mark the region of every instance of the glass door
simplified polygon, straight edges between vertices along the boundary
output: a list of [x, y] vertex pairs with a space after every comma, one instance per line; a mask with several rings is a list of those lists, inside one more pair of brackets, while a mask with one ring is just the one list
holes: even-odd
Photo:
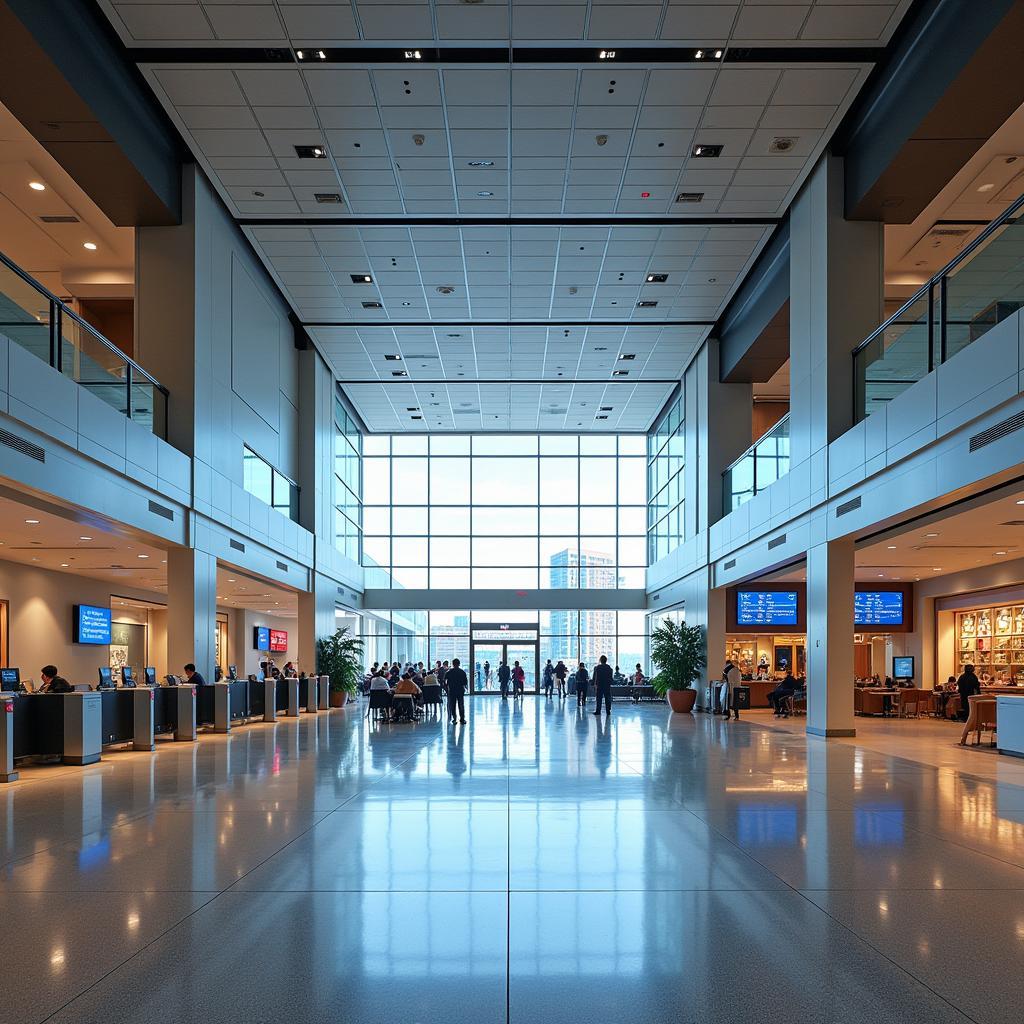
[[537, 644], [514, 643], [506, 645], [506, 659], [514, 675], [514, 668], [517, 660], [524, 671], [524, 693], [538, 694], [537, 663]]
[[503, 662], [507, 663], [511, 674], [517, 660], [524, 671], [524, 693], [537, 694], [538, 688], [539, 635], [537, 624], [490, 623], [473, 625], [471, 633], [470, 662], [470, 692], [474, 694], [500, 694], [498, 671]]
[[470, 693], [499, 693], [498, 668], [504, 657], [504, 648], [503, 644], [485, 643], [473, 643], [471, 653]]

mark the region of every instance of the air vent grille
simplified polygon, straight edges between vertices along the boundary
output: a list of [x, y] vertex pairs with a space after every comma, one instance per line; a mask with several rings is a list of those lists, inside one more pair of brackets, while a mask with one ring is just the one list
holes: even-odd
[[280, 570], [285, 572], [289, 572], [289, 566], [285, 563], [277, 559], [276, 563], [276, 567]]
[[37, 461], [45, 463], [45, 450], [41, 447], [30, 442], [6, 430], [0, 429], [0, 443]]
[[935, 227], [928, 233], [932, 237], [962, 237], [970, 233], [971, 228], [947, 227]]
[[840, 517], [861, 507], [862, 499], [860, 495], [841, 504], [836, 507], [836, 518]]
[[788, 536], [784, 533], [768, 541], [767, 548], [769, 550], [773, 549], [785, 543]]
[[71, 224], [80, 222], [78, 217], [71, 215], [41, 215], [39, 218], [41, 222], [51, 224]]
[[158, 515], [170, 521], [174, 521], [174, 511], [151, 500], [148, 503], [148, 507], [150, 512]]
[[724, 569], [727, 570], [734, 568], [738, 561], [734, 558], [724, 563]]
[[241, 542], [234, 539], [229, 540], [230, 547], [234, 549], [243, 552], [246, 550], [245, 545]]
[[1024, 412], [1016, 414], [985, 430], [971, 437], [969, 443], [969, 451], [972, 453], [1023, 428], [1024, 428]]

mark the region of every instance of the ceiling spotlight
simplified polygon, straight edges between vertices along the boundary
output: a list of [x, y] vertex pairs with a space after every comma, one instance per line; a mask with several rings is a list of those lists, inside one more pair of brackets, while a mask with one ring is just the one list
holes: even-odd
[[385, 361], [400, 361], [403, 357], [399, 354], [384, 354]]
[[635, 353], [623, 353], [618, 356], [619, 360], [628, 361], [635, 360]]
[[939, 536], [939, 533], [935, 532], [930, 532], [932, 533], [926, 533], [924, 536], [927, 538], [933, 538]]
[[372, 276], [368, 274], [349, 274], [353, 284], [372, 284], [373, 282]]
[[646, 276], [647, 283], [666, 283], [669, 275], [662, 273], [651, 273]]
[[939, 572], [941, 571], [941, 567], [933, 567], [932, 570], [934, 572]]
[[600, 407], [600, 412], [608, 412], [613, 411], [613, 407], [605, 407], [604, 406]]
[[616, 55], [616, 50], [601, 50], [598, 55], [600, 59], [604, 60], [615, 59]]
[[657, 300], [642, 300], [637, 303], [637, 308], [655, 308], [658, 304]]
[[408, 377], [407, 371], [401, 370], [395, 370], [390, 373], [394, 377]]
[[453, 286], [441, 285], [442, 286], [437, 286], [436, 290], [439, 294], [446, 295], [450, 295], [454, 293], [455, 289]]
[[995, 187], [995, 183], [985, 183], [978, 187], [977, 190], [980, 193], [986, 193], [992, 191]]
[[407, 60], [418, 60], [422, 59], [422, 55], [420, 50], [404, 50], [404, 58]]
[[84, 248], [90, 251], [95, 251], [97, 248], [97, 244], [91, 241], [87, 241], [82, 244]]
[[332, 193], [314, 192], [314, 200], [319, 204], [343, 204], [343, 199], [340, 193]]
[[714, 54], [715, 59], [721, 59], [723, 55], [723, 51], [721, 49], [717, 49]]
[[704, 58], [704, 52], [701, 48], [695, 51], [694, 58], [700, 60]]
[[692, 157], [703, 158], [715, 158], [720, 157], [723, 147], [721, 144], [698, 144], [693, 147], [692, 152]]
[[295, 145], [294, 147], [297, 157], [303, 159], [323, 159], [327, 157], [324, 148], [318, 145]]
[[621, 377], [623, 376], [627, 376], [629, 371], [622, 369], [618, 369], [613, 371], [613, 376], [617, 376]]
[[887, 545], [887, 549], [890, 550], [894, 550], [896, 549], [896, 545]]
[[79, 539], [81, 541], [91, 541], [93, 538], [89, 536], [80, 536]]
[[468, 162], [467, 166], [474, 167], [490, 167], [494, 166], [494, 160], [473, 160]]
[[296, 55], [299, 60], [303, 60], [304, 58], [304, 51], [302, 50], [297, 50]]
[[704, 198], [704, 192], [682, 192], [677, 194], [675, 201], [677, 203], [701, 203]]
[[363, 301], [361, 304], [363, 309], [383, 309], [382, 303], [375, 301]]
[[148, 559], [150, 556], [147, 554], [142, 553], [137, 555], [137, 558], [142, 559]]
[[41, 522], [36, 519], [26, 519], [24, 522], [29, 525], [37, 525]]
[[36, 181], [29, 182], [29, 187], [34, 190], [40, 192], [45, 191], [46, 186], [43, 183]]
[[69, 563], [60, 563], [60, 567], [65, 568], [69, 567]]
[[322, 50], [317, 50], [316, 53], [317, 58], [321, 60], [326, 60], [326, 53]]

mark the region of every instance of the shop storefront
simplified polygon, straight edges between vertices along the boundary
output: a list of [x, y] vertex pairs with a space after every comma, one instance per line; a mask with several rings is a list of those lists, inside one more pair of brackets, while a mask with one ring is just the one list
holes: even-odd
[[1004, 686], [1024, 686], [1024, 587], [1013, 587], [936, 600], [937, 676], [941, 679], [961, 674], [967, 664], [973, 664], [983, 685]]

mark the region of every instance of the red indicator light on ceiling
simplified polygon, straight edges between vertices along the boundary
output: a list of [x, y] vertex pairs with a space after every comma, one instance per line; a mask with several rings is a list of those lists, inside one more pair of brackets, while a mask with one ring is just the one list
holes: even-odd
[[641, 193], [641, 198], [645, 199], [650, 197], [650, 193], [645, 191]]

